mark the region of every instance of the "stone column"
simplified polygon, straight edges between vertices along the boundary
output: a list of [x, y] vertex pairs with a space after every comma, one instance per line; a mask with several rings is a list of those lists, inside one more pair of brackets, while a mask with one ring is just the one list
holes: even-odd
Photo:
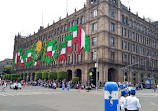
[[86, 81], [90, 80], [90, 78], [88, 70], [89, 70], [87, 64], [82, 72], [82, 82], [86, 83]]
[[124, 74], [123, 69], [122, 71], [119, 67], [118, 74], [118, 82], [124, 82]]
[[133, 82], [133, 78], [132, 71], [129, 71], [129, 82], [133, 83], [131, 82]]
[[109, 66], [105, 65], [104, 70], [104, 77], [103, 75], [104, 79], [103, 77], [103, 82], [107, 82], [108, 80], [108, 67]]
[[98, 68], [99, 74], [99, 79], [98, 80], [102, 82], [104, 81], [104, 69], [103, 64], [99, 64]]

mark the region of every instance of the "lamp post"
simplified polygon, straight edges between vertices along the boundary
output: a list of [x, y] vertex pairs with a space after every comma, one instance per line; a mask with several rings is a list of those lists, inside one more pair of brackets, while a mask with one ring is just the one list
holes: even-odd
[[96, 93], [97, 91], [97, 86], [98, 74], [98, 53], [97, 51], [96, 64], [95, 62], [96, 72]]

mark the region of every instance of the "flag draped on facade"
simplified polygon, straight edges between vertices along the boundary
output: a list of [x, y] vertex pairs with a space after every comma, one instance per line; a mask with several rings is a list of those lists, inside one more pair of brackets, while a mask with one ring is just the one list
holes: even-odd
[[49, 42], [48, 43], [47, 52], [47, 56], [54, 56], [56, 48], [57, 47], [53, 45], [57, 42], [57, 39]]
[[20, 58], [20, 54], [22, 50], [22, 48], [20, 48], [18, 52], [17, 50], [17, 54], [16, 52], [14, 60], [14, 65], [18, 65], [18, 61]]
[[72, 43], [74, 44], [77, 43], [77, 33], [78, 25], [76, 25], [69, 28], [69, 30], [73, 32], [72, 36], [73, 35]]
[[80, 24], [78, 27], [78, 48], [77, 52], [79, 55], [79, 51], [80, 52], [82, 48], [85, 48], [86, 51], [89, 52], [89, 36], [88, 38], [87, 34], [85, 34], [85, 31], [81, 28]]
[[62, 42], [62, 47], [58, 60], [65, 60], [66, 56], [66, 42], [64, 42], [63, 44]]
[[68, 36], [63, 37], [67, 42], [68, 40], [67, 45], [67, 52], [71, 52], [72, 44], [72, 35], [68, 35]]
[[40, 65], [40, 63], [41, 62], [37, 61], [36, 62], [35, 61], [33, 65], [36, 66]]
[[26, 62], [31, 60], [31, 52], [32, 54], [31, 49], [29, 49], [25, 52], [27, 52], [27, 57]]

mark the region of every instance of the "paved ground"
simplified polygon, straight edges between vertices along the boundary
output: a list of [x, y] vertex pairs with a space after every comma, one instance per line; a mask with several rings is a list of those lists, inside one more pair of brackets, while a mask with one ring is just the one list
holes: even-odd
[[[78, 92], [78, 91], [73, 89], [68, 92], [67, 91], [63, 91], [60, 89], [55, 90], [38, 87], [34, 87], [30, 86], [24, 88], [20, 90], [12, 90], [8, 88], [7, 88], [6, 92], [0, 92], [0, 111], [104, 111], [104, 102], [103, 89], [100, 89], [96, 94], [95, 90], [88, 92], [84, 90]], [[157, 111], [158, 107], [157, 105], [158, 101], [158, 93], [155, 93], [151, 90], [143, 90], [141, 91], [137, 91], [137, 96], [140, 100], [142, 107], [141, 111]]]

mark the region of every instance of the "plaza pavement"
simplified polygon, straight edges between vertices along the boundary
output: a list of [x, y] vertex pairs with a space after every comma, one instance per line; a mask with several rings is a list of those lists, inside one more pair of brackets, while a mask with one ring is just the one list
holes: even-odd
[[[91, 92], [86, 92], [86, 90], [82, 90], [78, 91], [77, 89], [70, 89], [70, 91], [65, 90], [63, 91], [60, 87], [55, 90], [41, 87], [37, 86], [36, 87], [30, 86], [29, 86], [19, 90], [15, 90], [9, 89], [9, 86], [6, 90], [6, 92], [0, 92], [0, 111], [104, 111], [104, 89], [99, 89], [96, 93], [95, 89], [90, 91]], [[140, 100], [142, 107], [140, 111], [157, 111], [158, 109], [158, 93], [153, 92], [153, 90], [149, 89], [146, 89], [138, 91], [136, 95]]]

